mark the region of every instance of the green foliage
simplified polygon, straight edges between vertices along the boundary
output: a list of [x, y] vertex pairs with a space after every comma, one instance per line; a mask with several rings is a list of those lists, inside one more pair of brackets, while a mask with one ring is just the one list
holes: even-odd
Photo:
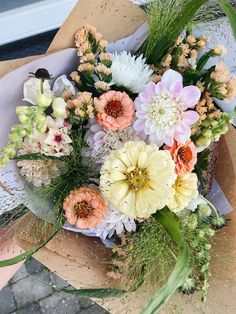
[[141, 224], [139, 229], [135, 234], [127, 235], [126, 244], [116, 246], [113, 250], [115, 254], [113, 260], [115, 267], [118, 266], [117, 270], [124, 274], [125, 274], [124, 283], [130, 286], [139, 286], [140, 282], [145, 282], [156, 288], [157, 288], [160, 283], [164, 282], [167, 278], [170, 270], [174, 265], [177, 252], [176, 246], [158, 220], [152, 219], [149, 221]]
[[193, 266], [193, 257], [191, 252], [186, 244], [182, 243], [180, 246], [180, 250], [177, 258], [177, 262], [165, 286], [163, 286], [151, 300], [148, 304], [141, 312], [143, 314], [156, 314], [161, 308], [169, 299], [176, 290], [179, 287], [183, 284], [191, 271]]
[[[143, 47], [143, 51], [147, 59], [148, 63], [158, 65], [161, 61], [174, 46], [176, 39], [193, 20], [195, 15], [202, 6], [207, 4], [210, 0], [157, 0], [159, 1], [154, 1], [149, 4], [147, 10], [148, 14], [149, 32], [148, 40]], [[219, 4], [227, 16], [231, 25], [233, 32], [236, 38], [236, 12], [235, 10], [228, 0], [215, 0], [215, 2]]]
[[201, 153], [199, 155], [198, 153], [198, 158], [197, 163], [195, 167], [196, 172], [201, 185], [202, 190], [202, 194], [205, 195], [210, 191], [212, 181], [214, 173], [214, 169], [212, 169], [212, 167], [216, 158], [215, 154], [216, 154], [215, 150], [216, 148], [214, 143], [213, 143]]
[[69, 289], [59, 288], [54, 285], [47, 282], [39, 278], [33, 277], [34, 279], [43, 283], [53, 288], [58, 291], [68, 294], [73, 295], [80, 297], [100, 298], [107, 298], [122, 297], [125, 293], [126, 295], [127, 291], [113, 288], [104, 288], [84, 289]]
[[152, 64], [157, 65], [168, 52], [174, 45], [177, 38], [182, 32], [188, 24], [193, 18], [196, 12], [201, 6], [203, 4], [207, 2], [207, 0], [162, 0], [156, 1], [150, 3], [148, 7], [148, 12], [149, 34], [146, 46], [145, 47], [145, 52], [144, 52], [148, 62]]
[[202, 299], [205, 300], [207, 294], [208, 286], [209, 286], [208, 281], [211, 275], [209, 267], [211, 255], [209, 251], [211, 247], [211, 238], [215, 233], [211, 227], [210, 220], [206, 219], [203, 219], [201, 215], [197, 209], [196, 212], [188, 216], [184, 216], [180, 219], [185, 240], [192, 252], [194, 257], [194, 267], [191, 276], [194, 280], [196, 287], [196, 289], [202, 292]]
[[64, 223], [64, 220], [60, 219], [52, 226], [52, 229], [45, 241], [44, 241], [37, 246], [32, 249], [25, 252], [13, 258], [5, 260], [0, 261], [0, 267], [4, 267], [13, 265], [18, 263], [24, 260], [29, 258], [35, 253], [47, 244], [61, 229]]

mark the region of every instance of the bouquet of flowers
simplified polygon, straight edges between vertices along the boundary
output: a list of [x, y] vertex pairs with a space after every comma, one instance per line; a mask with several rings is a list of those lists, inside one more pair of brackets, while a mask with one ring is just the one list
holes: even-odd
[[[8, 141], [1, 151], [0, 163], [7, 173], [14, 167], [17, 177], [21, 176], [23, 186], [12, 204], [7, 203], [6, 214], [10, 206], [17, 217], [30, 210], [37, 216], [43, 219], [40, 230], [34, 231], [44, 233], [47, 229], [47, 236], [39, 246], [7, 261], [1, 261], [0, 266], [7, 266], [29, 257], [43, 246], [62, 228], [101, 238], [105, 246], [109, 247], [112, 253], [108, 275], [116, 281], [120, 288], [76, 289], [76, 294], [103, 298], [119, 296], [136, 290], [143, 284], [149, 284], [157, 293], [145, 307], [143, 313], [156, 313], [177, 289], [186, 294], [201, 290], [202, 300], [206, 299], [210, 276], [211, 242], [215, 232], [225, 226], [226, 220], [214, 197], [214, 192], [221, 190], [214, 179], [218, 142], [221, 136], [227, 133], [229, 123], [233, 121], [235, 111], [231, 114], [221, 111], [218, 100], [232, 101], [236, 94], [236, 77], [230, 75], [228, 69], [220, 59], [228, 52], [220, 43], [211, 49], [206, 48], [210, 38], [204, 35], [196, 36], [192, 32], [192, 22], [196, 12], [206, 1], [152, 1], [132, 1], [145, 7], [149, 26], [146, 38], [135, 51], [111, 51], [108, 44], [92, 25], [87, 25], [79, 29], [74, 35], [78, 63], [71, 73], [57, 76], [47, 68], [32, 69], [23, 86], [23, 104], [16, 107], [19, 122], [11, 127]], [[232, 6], [226, 1], [217, 1], [229, 17], [236, 35], [235, 21], [236, 14]], [[219, 58], [213, 66], [207, 67], [210, 58]]]

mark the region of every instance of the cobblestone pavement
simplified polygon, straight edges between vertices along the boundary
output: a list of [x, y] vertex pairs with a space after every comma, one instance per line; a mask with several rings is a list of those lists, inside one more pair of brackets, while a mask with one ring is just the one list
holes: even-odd
[[51, 272], [45, 267], [34, 259], [32, 258], [26, 262], [14, 276], [10, 281], [9, 284], [0, 291], [0, 314], [110, 314], [94, 302], [87, 298], [80, 298], [76, 296], [71, 296], [54, 290], [50, 287], [36, 279], [34, 276], [40, 278], [45, 281], [50, 282], [61, 288], [70, 287], [67, 283], [55, 274]]

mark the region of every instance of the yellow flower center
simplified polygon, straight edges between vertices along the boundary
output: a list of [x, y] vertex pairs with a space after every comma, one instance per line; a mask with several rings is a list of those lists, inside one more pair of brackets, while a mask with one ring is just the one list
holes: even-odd
[[149, 187], [149, 183], [150, 181], [148, 173], [146, 169], [141, 169], [137, 167], [133, 168], [133, 167], [129, 169], [128, 168], [126, 175], [126, 177], [128, 181], [130, 189], [134, 191], [137, 191], [145, 189]]
[[182, 186], [182, 182], [183, 183], [181, 178], [179, 177], [178, 176], [175, 182], [172, 186], [176, 192], [179, 192], [179, 188], [180, 190]]

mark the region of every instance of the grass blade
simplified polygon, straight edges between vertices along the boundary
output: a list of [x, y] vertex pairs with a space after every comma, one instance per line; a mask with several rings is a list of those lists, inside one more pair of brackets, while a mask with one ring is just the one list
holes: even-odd
[[162, 287], [152, 299], [149, 303], [141, 312], [141, 314], [156, 314], [169, 299], [179, 286], [180, 287], [185, 282], [192, 269], [193, 265], [193, 257], [191, 252], [186, 244], [182, 243], [180, 247], [180, 251], [178, 256], [176, 265], [167, 282], [165, 286]]

